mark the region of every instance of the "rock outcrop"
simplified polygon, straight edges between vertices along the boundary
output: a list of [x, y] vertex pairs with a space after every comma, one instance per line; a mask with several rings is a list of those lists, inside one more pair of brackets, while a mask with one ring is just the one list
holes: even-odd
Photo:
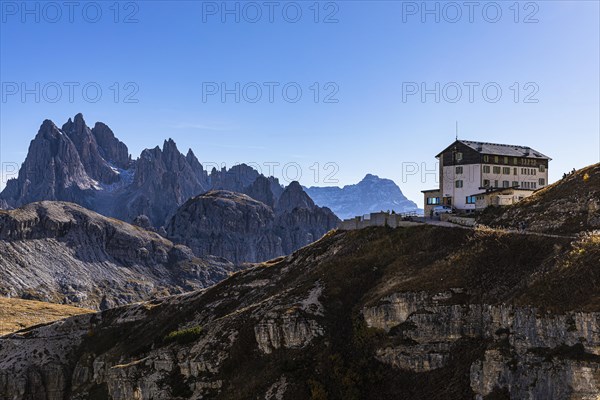
[[339, 218], [346, 219], [382, 211], [395, 211], [396, 213], [415, 212], [419, 211], [418, 205], [406, 198], [399, 187], [391, 179], [384, 179], [372, 174], [368, 174], [359, 183], [352, 185], [347, 185], [342, 188], [338, 187], [315, 187], [305, 188], [306, 192], [314, 201], [317, 205], [330, 208]]
[[[214, 255], [226, 258], [236, 263], [263, 261], [288, 254], [317, 240], [330, 230], [336, 227], [339, 221], [331, 211], [315, 206], [297, 182], [291, 184], [280, 196], [275, 209], [266, 204], [242, 194], [221, 190], [215, 190], [191, 199], [178, 209], [166, 228], [168, 238], [176, 242], [186, 244], [198, 255]], [[270, 187], [271, 183], [268, 179], [260, 176], [250, 188], [256, 197], [263, 198], [270, 203], [276, 201]]]
[[[69, 399], [110, 398], [115, 400], [199, 398], [356, 399], [408, 398], [412, 400], [449, 399], [596, 399], [600, 394], [600, 293], [597, 289], [597, 261], [600, 255], [600, 240], [594, 234], [577, 240], [427, 226], [395, 229], [378, 228], [335, 232], [289, 256], [245, 270], [206, 290], [130, 305], [90, 315], [81, 315], [0, 338], [0, 399]], [[562, 293], [573, 293], [568, 300]]]
[[156, 234], [118, 220], [107, 218], [72, 203], [54, 202], [29, 203], [18, 210], [0, 211], [0, 296], [22, 298], [68, 304], [97, 309], [104, 309], [161, 295], [180, 293], [209, 286], [225, 278], [236, 268], [225, 260], [210, 257], [200, 258], [194, 256], [189, 248], [171, 242]]

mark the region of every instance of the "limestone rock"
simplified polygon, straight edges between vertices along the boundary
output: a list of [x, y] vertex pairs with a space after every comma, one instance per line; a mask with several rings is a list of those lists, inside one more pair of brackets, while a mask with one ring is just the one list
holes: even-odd
[[179, 293], [208, 286], [225, 278], [235, 268], [228, 262], [209, 257], [202, 259], [195, 257], [189, 248], [175, 244], [154, 233], [113, 219], [107, 218], [71, 203], [55, 202], [29, 203], [22, 208], [0, 213], [0, 295], [71, 304], [90, 308], [103, 309], [146, 299], [153, 296]]
[[[264, 261], [290, 253], [317, 240], [330, 230], [336, 227], [338, 220], [329, 210], [316, 207], [305, 194], [299, 196], [303, 201], [297, 202], [291, 210], [283, 209], [275, 213], [271, 207], [246, 195], [222, 190], [215, 190], [193, 198], [180, 207], [166, 227], [167, 235], [173, 241], [186, 244], [198, 255], [206, 255], [210, 254], [226, 258], [236, 263]], [[258, 188], [262, 189], [262, 193], [271, 193], [267, 200], [273, 199], [268, 179], [259, 177], [253, 186], [257, 197]], [[286, 205], [291, 205], [292, 201], [287, 193], [296, 193], [296, 188], [288, 189], [281, 196]], [[296, 186], [302, 192], [301, 188], [296, 182]]]

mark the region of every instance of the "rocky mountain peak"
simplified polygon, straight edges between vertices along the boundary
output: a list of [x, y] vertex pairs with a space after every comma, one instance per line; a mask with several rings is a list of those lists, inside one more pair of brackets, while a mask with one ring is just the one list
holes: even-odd
[[[167, 226], [167, 237], [176, 242], [186, 244], [199, 256], [209, 254], [224, 257], [236, 263], [263, 261], [290, 253], [318, 239], [330, 230], [336, 227], [339, 221], [330, 210], [314, 207], [310, 209], [306, 207], [275, 213], [272, 207], [247, 195], [224, 190], [212, 190], [189, 200], [177, 210]], [[259, 178], [251, 187], [262, 195], [269, 194], [271, 181], [266, 177]], [[297, 193], [297, 188], [293, 187], [287, 193]]]
[[163, 145], [163, 150], [162, 148], [163, 153], [171, 154], [172, 153], [180, 153], [175, 142], [172, 138], [171, 138], [164, 140]]
[[82, 192], [90, 189], [93, 185], [93, 181], [89, 178], [81, 161], [76, 147], [67, 135], [63, 134], [51, 120], [44, 120], [36, 136], [30, 143], [28, 154], [19, 171], [18, 177], [8, 181], [6, 187], [0, 195], [6, 206], [15, 207], [40, 199], [55, 200], [60, 199], [72, 201], [80, 197], [81, 203], [86, 204], [86, 199]]
[[116, 138], [112, 130], [105, 124], [97, 121], [92, 130], [92, 132], [100, 149], [100, 152], [104, 159], [112, 163], [117, 167], [123, 169], [128, 169], [131, 163], [131, 158], [129, 154], [127, 146], [122, 142]]
[[372, 174], [366, 174], [364, 178], [363, 178], [361, 182], [370, 181], [375, 181], [380, 179], [379, 176]]
[[32, 144], [35, 142], [46, 141], [53, 141], [57, 139], [62, 133], [60, 129], [55, 125], [53, 121], [48, 119], [44, 120], [37, 133], [35, 137], [30, 143], [30, 149]]
[[197, 158], [192, 150], [193, 149], [189, 149], [185, 157], [187, 162], [190, 166], [195, 174], [198, 180], [204, 188], [208, 188], [210, 186], [209, 182], [209, 178], [207, 173], [204, 169], [202, 165]]
[[302, 208], [310, 210], [315, 209], [315, 204], [314, 202], [303, 189], [299, 182], [293, 181], [288, 186], [281, 195], [275, 207], [278, 213], [287, 212], [291, 211], [297, 208]]
[[145, 149], [136, 163], [136, 171], [133, 183], [136, 192], [130, 195], [131, 199], [128, 204], [129, 209], [124, 219], [131, 220], [142, 213], [148, 216], [154, 226], [160, 226], [164, 224], [175, 209], [191, 197], [206, 191], [204, 185], [206, 181], [203, 177], [203, 170], [200, 164], [192, 165], [188, 162], [189, 158], [180, 153], [176, 144], [171, 138], [164, 141], [162, 150], [158, 145], [152, 149]]
[[244, 193], [253, 198], [263, 203], [272, 208], [274, 207], [276, 199], [272, 189], [272, 183], [270, 179], [262, 175], [261, 175], [250, 185], [244, 189]]
[[367, 174], [363, 179], [356, 184], [351, 185], [347, 185], [342, 188], [338, 187], [311, 187], [306, 189], [307, 194], [320, 206], [329, 207], [340, 218], [345, 219], [375, 212], [392, 210], [398, 213], [418, 211], [418, 207], [415, 203], [407, 199], [395, 182], [389, 179], [381, 178], [373, 174]]
[[117, 172], [113, 170], [109, 162], [102, 155], [103, 152], [97, 143], [96, 138], [92, 131], [86, 124], [82, 114], [80, 113], [75, 116], [73, 121], [70, 119], [63, 125], [62, 130], [71, 140], [75, 146], [86, 171], [90, 178], [102, 183], [109, 184], [113, 183], [119, 180], [119, 176]]
[[245, 188], [252, 184], [260, 175], [254, 168], [242, 163], [243, 164], [234, 165], [228, 171], [224, 168], [219, 171], [213, 167], [210, 177], [211, 184], [214, 189], [222, 189], [237, 192], [243, 192]]

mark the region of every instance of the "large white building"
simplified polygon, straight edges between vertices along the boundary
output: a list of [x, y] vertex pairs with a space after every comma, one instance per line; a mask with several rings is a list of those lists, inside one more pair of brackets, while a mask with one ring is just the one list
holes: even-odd
[[[496, 193], [504, 198], [498, 204], [511, 204], [525, 197], [548, 184], [548, 164], [551, 159], [543, 154], [529, 147], [462, 140], [457, 140], [436, 156], [439, 161], [439, 188], [424, 191], [424, 205], [425, 215], [429, 215], [430, 210], [436, 205], [450, 205], [458, 210], [468, 212], [476, 209], [476, 204], [495, 204], [493, 200], [481, 201], [482, 197]], [[509, 192], [513, 199], [508, 201]], [[502, 189], [507, 189], [505, 194]]]

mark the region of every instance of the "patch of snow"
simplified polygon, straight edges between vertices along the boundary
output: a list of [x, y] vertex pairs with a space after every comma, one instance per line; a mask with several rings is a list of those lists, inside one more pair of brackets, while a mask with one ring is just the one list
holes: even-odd
[[119, 180], [111, 184], [98, 184], [97, 190], [101, 190], [108, 193], [112, 193], [118, 190], [128, 186], [133, 182], [135, 175], [135, 167], [131, 167], [127, 170], [116, 167], [109, 163], [112, 170], [116, 172], [119, 176]]

